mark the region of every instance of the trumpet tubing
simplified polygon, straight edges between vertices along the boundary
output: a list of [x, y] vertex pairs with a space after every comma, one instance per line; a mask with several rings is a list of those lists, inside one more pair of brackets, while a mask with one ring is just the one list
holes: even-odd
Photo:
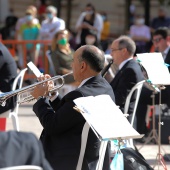
[[[62, 76], [59, 75], [57, 76], [52, 77], [43, 81], [38, 82], [28, 86], [24, 87], [20, 89], [17, 89], [17, 90], [4, 93], [0, 93], [0, 104], [1, 106], [5, 106], [7, 100], [12, 97], [16, 95], [18, 95], [18, 101], [16, 102], [21, 103], [28, 102], [35, 99], [34, 98], [31, 94], [30, 96], [30, 94], [37, 85], [40, 85], [45, 83], [49, 81], [53, 81], [54, 85], [54, 87], [49, 91], [49, 95], [61, 88], [64, 84], [65, 83], [64, 78], [65, 77], [73, 73], [71, 72]], [[61, 78], [62, 83], [60, 85], [58, 82]]]

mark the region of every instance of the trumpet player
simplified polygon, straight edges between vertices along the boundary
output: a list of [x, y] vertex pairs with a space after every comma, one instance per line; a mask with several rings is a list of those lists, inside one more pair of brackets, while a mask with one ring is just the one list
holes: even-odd
[[[79, 157], [81, 145], [81, 136], [83, 127], [85, 123], [85, 119], [83, 117], [80, 113], [73, 109], [74, 105], [73, 100], [80, 97], [93, 96], [104, 94], [110, 95], [114, 102], [114, 94], [112, 89], [108, 82], [102, 77], [100, 73], [104, 66], [104, 56], [102, 51], [96, 47], [91, 45], [86, 45], [77, 49], [73, 57], [72, 70], [73, 68], [73, 74], [75, 81], [79, 82], [80, 84], [76, 90], [72, 91], [67, 94], [61, 99], [58, 94], [53, 95], [49, 101], [47, 96], [48, 92], [52, 85], [52, 82], [45, 83], [44, 85], [40, 85], [34, 88], [34, 91], [31, 93], [33, 97], [37, 99], [37, 101], [33, 106], [33, 110], [37, 116], [43, 128], [42, 135], [41, 133], [40, 139], [42, 142], [45, 153], [46, 158], [50, 163], [54, 170], [76, 170], [77, 165]], [[90, 129], [88, 134], [87, 143], [82, 165], [82, 170], [95, 170], [96, 166], [99, 156], [99, 152], [100, 142], [92, 130]], [[109, 163], [109, 153], [110, 149], [108, 144], [105, 158], [103, 170], [110, 170]], [[47, 78], [50, 76], [46, 75], [47, 76], [42, 78]]]

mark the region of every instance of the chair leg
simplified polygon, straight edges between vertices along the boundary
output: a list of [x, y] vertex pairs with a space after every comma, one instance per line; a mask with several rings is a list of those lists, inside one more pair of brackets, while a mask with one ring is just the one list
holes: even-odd
[[133, 139], [130, 139], [129, 142], [131, 147], [134, 148]]
[[11, 115], [13, 126], [16, 131], [20, 131], [19, 128], [19, 121], [17, 116], [13, 115]]

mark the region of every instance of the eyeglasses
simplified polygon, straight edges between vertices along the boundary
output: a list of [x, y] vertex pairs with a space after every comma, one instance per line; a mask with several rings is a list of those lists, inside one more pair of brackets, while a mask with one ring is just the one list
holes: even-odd
[[164, 38], [161, 37], [159, 38], [153, 39], [152, 42], [154, 43], [158, 43]]
[[120, 48], [118, 49], [111, 49], [112, 53], [114, 51], [118, 51], [123, 49], [125, 48]]

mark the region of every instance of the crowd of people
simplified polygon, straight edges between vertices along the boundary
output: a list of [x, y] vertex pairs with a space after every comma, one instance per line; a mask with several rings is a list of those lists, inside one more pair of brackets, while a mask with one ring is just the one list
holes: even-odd
[[[15, 38], [26, 40], [51, 40], [49, 47], [51, 58], [57, 75], [64, 75], [73, 72], [73, 74], [66, 77], [64, 86], [69, 90], [62, 93], [58, 91], [48, 96], [49, 92], [54, 85], [51, 81], [35, 86], [31, 94], [37, 101], [33, 106], [33, 110], [43, 128], [40, 138], [41, 143], [43, 147], [43, 152], [42, 156], [44, 161], [43, 153], [48, 162], [49, 169], [60, 170], [75, 170], [77, 166], [80, 152], [82, 132], [85, 124], [85, 120], [82, 115], [75, 110], [73, 100], [80, 97], [95, 96], [103, 94], [109, 95], [123, 113], [126, 99], [133, 86], [139, 82], [146, 79], [142, 69], [135, 59], [136, 53], [141, 53], [150, 52], [149, 43], [152, 43], [155, 52], [161, 52], [166, 64], [170, 64], [170, 32], [168, 27], [170, 26], [170, 19], [166, 17], [166, 11], [162, 8], [159, 9], [159, 16], [153, 20], [150, 27], [145, 25], [144, 19], [142, 15], [136, 15], [133, 23], [130, 28], [129, 35], [122, 35], [117, 37], [113, 40], [109, 39], [110, 31], [110, 23], [105, 12], [98, 13], [93, 5], [90, 3], [85, 6], [85, 11], [80, 14], [75, 27], [76, 35], [75, 37], [73, 35], [66, 27], [63, 19], [57, 17], [57, 8], [50, 5], [41, 9], [45, 12], [45, 17], [41, 22], [36, 18], [37, 10], [34, 6], [29, 6], [25, 12], [25, 16], [17, 21], [15, 27]], [[12, 83], [17, 75], [17, 66], [13, 58], [4, 45], [0, 43], [0, 80], [1, 78], [0, 89], [3, 93], [11, 90]], [[153, 91], [144, 85], [139, 100], [135, 120], [133, 127], [141, 134], [147, 135], [149, 131], [146, 126], [146, 120], [147, 106], [152, 104], [151, 96]], [[87, 144], [82, 165], [82, 170], [95, 170], [99, 157], [99, 153], [101, 141], [97, 137], [95, 133], [90, 129], [88, 135]], [[113, 60], [118, 69], [113, 78], [109, 81], [101, 75], [101, 71], [105, 68], [105, 54], [109, 54]], [[168, 85], [162, 92], [161, 100], [163, 104], [170, 106], [170, 89]], [[108, 143], [105, 156], [103, 170], [110, 170], [110, 143]], [[131, 120], [136, 94], [134, 93], [130, 101], [128, 113], [129, 115], [128, 120]], [[26, 47], [28, 56], [34, 61], [33, 56], [34, 49], [32, 44], [28, 43]], [[15, 103], [15, 99], [10, 99], [14, 101], [8, 101], [6, 106], [8, 110], [14, 107]], [[38, 78], [38, 81], [42, 81], [52, 76], [45, 74]], [[155, 104], [159, 103], [159, 95], [155, 94]], [[0, 107], [0, 115], [7, 109]], [[21, 48], [18, 44], [18, 55], [20, 55]], [[23, 64], [22, 57], [20, 57], [20, 68]], [[75, 43], [72, 47], [71, 42], [75, 38]]]

